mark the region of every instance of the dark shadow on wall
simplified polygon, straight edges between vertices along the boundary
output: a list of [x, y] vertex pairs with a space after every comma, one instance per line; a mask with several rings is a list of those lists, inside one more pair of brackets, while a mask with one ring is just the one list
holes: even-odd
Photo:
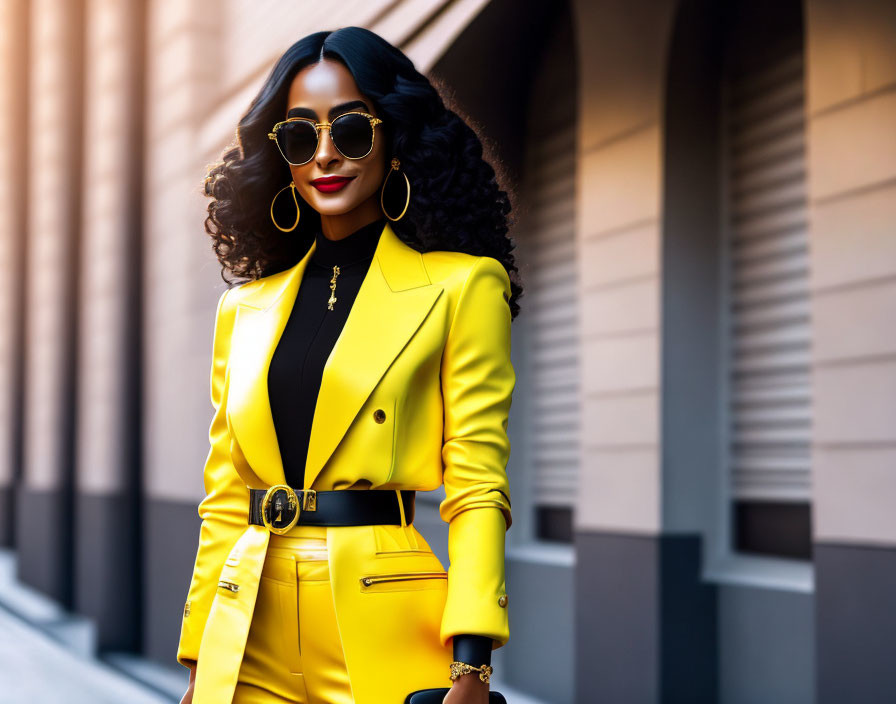
[[546, 3], [535, 0], [495, 0], [487, 5], [430, 71], [431, 77], [444, 83], [453, 92], [448, 98], [453, 100], [486, 142], [486, 147], [493, 146], [496, 154], [506, 168], [512, 184], [519, 183], [523, 160], [527, 104], [536, 68], [542, 60], [547, 30], [562, 13], [557, 12], [558, 3]]
[[706, 534], [713, 529], [718, 498], [719, 446], [722, 419], [718, 412], [719, 382], [722, 361], [719, 343], [723, 318], [720, 301], [721, 141], [719, 118], [723, 15], [717, 0], [685, 0], [679, 8], [670, 40], [664, 101], [661, 320], [662, 357], [661, 388], [662, 503], [663, 527], [672, 534], [661, 541], [659, 682], [663, 701], [714, 702], [719, 694], [717, 588], [702, 581], [702, 569], [707, 549]]

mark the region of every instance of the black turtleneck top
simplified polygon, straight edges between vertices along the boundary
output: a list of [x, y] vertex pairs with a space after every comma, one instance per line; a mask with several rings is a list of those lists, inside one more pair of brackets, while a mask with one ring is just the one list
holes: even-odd
[[[385, 220], [381, 218], [360, 228], [341, 240], [329, 240], [319, 230], [316, 234], [316, 246], [307, 263], [297, 297], [270, 363], [268, 381], [268, 391], [287, 483], [295, 489], [303, 488], [304, 471], [314, 411], [325, 364], [342, 330], [362, 282], [370, 266]], [[336, 279], [334, 310], [329, 310], [327, 305], [334, 265], [338, 265], [340, 272]]]
[[[268, 377], [268, 390], [272, 413], [287, 483], [298, 490], [303, 487], [305, 465], [313, 417], [325, 364], [346, 322], [350, 310], [370, 266], [386, 221], [382, 217], [337, 240], [329, 240], [319, 229], [315, 236], [316, 245], [307, 265], [290, 315], [271, 360]], [[453, 642], [453, 659], [476, 665], [491, 663], [491, 637], [464, 634], [456, 636]], [[336, 280], [334, 310], [328, 309], [334, 265], [338, 265], [340, 272]]]

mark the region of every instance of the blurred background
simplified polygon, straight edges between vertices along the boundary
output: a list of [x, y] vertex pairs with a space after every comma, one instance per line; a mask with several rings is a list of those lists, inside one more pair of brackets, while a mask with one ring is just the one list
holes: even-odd
[[[287, 0], [0, 0], [0, 242], [9, 265], [0, 286], [0, 702], [178, 701], [188, 673], [174, 661], [182, 611], [196, 549], [211, 409], [208, 382], [215, 303], [225, 286], [204, 228], [203, 181], [274, 62], [290, 44], [309, 32], [361, 24], [403, 49], [423, 72], [438, 78], [503, 161], [518, 197], [517, 257], [526, 291], [512, 335], [517, 382], [509, 427], [515, 520], [506, 545], [512, 640], [493, 655], [496, 675], [512, 702], [876, 703], [896, 701], [896, 141], [896, 1], [880, 0], [345, 0], [340, 3]], [[447, 565], [447, 534], [433, 494], [418, 493], [417, 524]]]

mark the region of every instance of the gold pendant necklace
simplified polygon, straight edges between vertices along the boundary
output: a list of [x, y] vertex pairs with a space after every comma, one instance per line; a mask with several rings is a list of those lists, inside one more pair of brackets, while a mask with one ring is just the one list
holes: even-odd
[[338, 266], [334, 266], [333, 269], [334, 274], [330, 281], [330, 285], [331, 293], [330, 297], [328, 301], [328, 310], [334, 310], [333, 305], [336, 301], [335, 293], [336, 281], [340, 271]]

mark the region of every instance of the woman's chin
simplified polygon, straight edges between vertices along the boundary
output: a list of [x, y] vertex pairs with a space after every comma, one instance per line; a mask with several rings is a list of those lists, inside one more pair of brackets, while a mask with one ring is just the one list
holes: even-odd
[[322, 215], [330, 216], [343, 214], [353, 209], [357, 204], [353, 202], [354, 198], [346, 198], [344, 193], [335, 193], [327, 194], [315, 192], [309, 195], [307, 201], [315, 211]]
[[336, 216], [348, 213], [363, 205], [366, 201], [355, 198], [338, 198], [326, 196], [322, 198], [316, 198], [310, 202], [311, 207], [322, 216]]

